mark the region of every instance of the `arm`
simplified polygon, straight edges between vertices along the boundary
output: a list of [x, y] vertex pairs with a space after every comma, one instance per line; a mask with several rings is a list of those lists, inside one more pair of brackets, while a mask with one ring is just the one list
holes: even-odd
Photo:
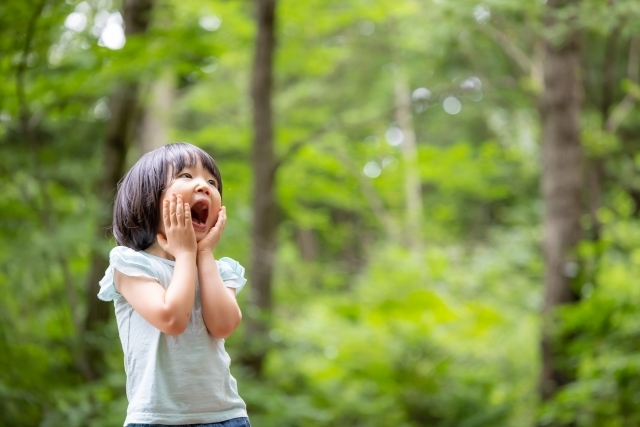
[[212, 253], [213, 248], [217, 245], [226, 222], [226, 211], [224, 207], [220, 211], [216, 224], [205, 237], [198, 244], [197, 266], [200, 288], [203, 318], [209, 334], [216, 338], [225, 338], [231, 335], [241, 322], [242, 315], [235, 297], [235, 289], [227, 288], [224, 284]]
[[166, 236], [158, 235], [158, 242], [164, 250], [175, 257], [175, 265], [172, 280], [166, 291], [157, 281], [147, 278], [128, 276], [116, 270], [115, 277], [116, 289], [143, 318], [156, 328], [169, 335], [179, 335], [186, 329], [193, 306], [195, 291], [195, 281], [196, 245], [195, 234], [191, 225], [190, 210], [188, 204], [183, 205], [181, 197], [172, 195], [171, 200], [165, 199], [163, 206], [163, 218]]
[[235, 297], [235, 289], [227, 288], [224, 284], [218, 269], [214, 258], [211, 252], [206, 253], [200, 252], [197, 259], [203, 317], [208, 331], [213, 337], [221, 339], [230, 336], [240, 324], [242, 317], [241, 312]]

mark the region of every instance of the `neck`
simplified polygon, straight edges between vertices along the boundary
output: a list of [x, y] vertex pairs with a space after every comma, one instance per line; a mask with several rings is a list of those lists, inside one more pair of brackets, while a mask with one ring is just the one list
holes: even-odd
[[144, 251], [152, 255], [172, 261], [175, 261], [175, 258], [161, 247], [156, 239], [152, 245]]

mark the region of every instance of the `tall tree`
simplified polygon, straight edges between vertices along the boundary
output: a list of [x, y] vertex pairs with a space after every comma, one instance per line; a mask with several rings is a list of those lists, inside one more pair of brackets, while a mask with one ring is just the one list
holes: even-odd
[[[130, 80], [118, 82], [110, 101], [110, 117], [104, 141], [104, 167], [99, 185], [99, 191], [102, 216], [98, 221], [96, 237], [100, 242], [107, 234], [107, 230], [111, 227], [112, 217], [111, 202], [114, 196], [117, 184], [125, 172], [125, 161], [127, 153], [132, 144], [135, 125], [138, 119], [139, 91], [139, 82]], [[82, 360], [83, 373], [89, 379], [99, 378], [104, 371], [103, 353], [98, 338], [109, 316], [111, 306], [98, 300], [96, 296], [99, 290], [99, 283], [109, 262], [99, 250], [94, 248], [87, 286], [86, 301], [87, 312], [84, 324], [84, 338], [85, 345]], [[125, 33], [127, 37], [146, 32], [149, 26], [154, 0], [127, 0], [122, 7], [125, 26]]]
[[175, 76], [174, 72], [167, 68], [160, 75], [155, 81], [150, 84], [148, 99], [145, 106], [141, 126], [140, 137], [138, 142], [140, 154], [141, 155], [160, 147], [170, 143], [169, 136], [171, 124], [171, 109], [174, 104], [176, 95], [174, 86]]
[[420, 179], [418, 163], [418, 151], [412, 115], [412, 100], [409, 84], [401, 70], [396, 73], [394, 85], [395, 103], [396, 110], [395, 115], [403, 135], [402, 146], [402, 154], [403, 158], [406, 213], [406, 221], [405, 234], [410, 247], [419, 257], [422, 247], [421, 235], [422, 211], [422, 187]]
[[581, 237], [580, 217], [583, 211], [581, 196], [583, 185], [583, 153], [581, 143], [579, 121], [582, 95], [581, 90], [578, 34], [573, 19], [566, 14], [569, 8], [577, 4], [578, 0], [549, 0], [545, 23], [548, 35], [561, 26], [567, 29], [562, 35], [560, 40], [547, 39], [545, 44], [544, 87], [539, 106], [542, 122], [542, 194], [545, 205], [543, 247], [546, 270], [543, 308], [544, 322], [542, 337], [542, 368], [540, 389], [543, 400], [551, 398], [559, 387], [571, 380], [560, 367], [558, 355], [561, 344], [554, 343], [551, 336], [551, 315], [558, 306], [576, 301], [578, 297], [572, 288], [572, 279], [577, 273], [576, 247]]
[[252, 206], [253, 218], [250, 281], [250, 297], [251, 310], [247, 320], [246, 337], [248, 344], [245, 348], [243, 363], [254, 375], [261, 376], [267, 348], [267, 337], [272, 306], [272, 284], [274, 259], [276, 248], [276, 231], [278, 223], [278, 214], [274, 191], [277, 162], [275, 155], [273, 136], [272, 92], [273, 82], [273, 57], [275, 46], [276, 0], [256, 0], [256, 18], [257, 24], [251, 90], [253, 109], [253, 143], [252, 148], [253, 194]]

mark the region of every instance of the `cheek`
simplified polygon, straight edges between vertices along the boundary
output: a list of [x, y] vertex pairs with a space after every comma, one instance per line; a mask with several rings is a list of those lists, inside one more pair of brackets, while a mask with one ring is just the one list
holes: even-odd
[[164, 218], [163, 202], [165, 198], [165, 195], [163, 194], [160, 199], [159, 213], [158, 216], [158, 232], [164, 234], [162, 235], [166, 235], [164, 226], [164, 222], [163, 218]]
[[214, 195], [212, 202], [213, 202], [213, 206], [212, 207], [213, 211], [217, 213], [220, 209], [222, 207], [222, 203], [220, 194], [216, 192]]
[[214, 213], [213, 218], [213, 225], [217, 222], [220, 210], [221, 210], [222, 205], [221, 201], [219, 197], [218, 197], [213, 201], [212, 212]]

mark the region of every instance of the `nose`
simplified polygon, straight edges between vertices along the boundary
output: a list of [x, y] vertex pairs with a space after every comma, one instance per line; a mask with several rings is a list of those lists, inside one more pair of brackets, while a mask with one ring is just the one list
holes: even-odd
[[210, 195], [211, 193], [208, 182], [199, 179], [196, 188], [196, 192], [205, 194]]

